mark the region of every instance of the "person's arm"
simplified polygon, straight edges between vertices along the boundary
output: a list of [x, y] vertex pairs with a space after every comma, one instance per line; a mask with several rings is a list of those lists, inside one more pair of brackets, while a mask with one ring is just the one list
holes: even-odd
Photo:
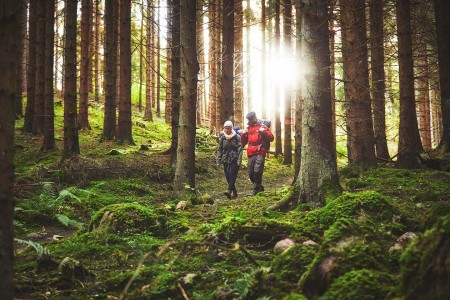
[[274, 141], [274, 137], [273, 134], [269, 128], [265, 125], [263, 125], [260, 129], [261, 133], [264, 137], [264, 138], [267, 142], [271, 142]]
[[238, 134], [237, 136], [237, 140], [238, 142], [237, 149], [238, 155], [237, 160], [238, 166], [240, 166], [242, 161], [243, 150], [243, 146], [241, 142], [241, 138]]
[[241, 143], [243, 147], [248, 143], [248, 130], [249, 129], [245, 128], [242, 133], [240, 137]]

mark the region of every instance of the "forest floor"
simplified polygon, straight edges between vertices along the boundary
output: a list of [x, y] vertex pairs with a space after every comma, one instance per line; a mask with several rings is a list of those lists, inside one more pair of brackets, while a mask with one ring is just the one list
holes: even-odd
[[[290, 211], [276, 211], [269, 209], [273, 204], [292, 195], [293, 166], [284, 166], [280, 159], [271, 155], [266, 163], [264, 182], [266, 191], [253, 196], [244, 161], [237, 180], [238, 198], [229, 200], [222, 194], [227, 188], [222, 169], [215, 167], [216, 138], [202, 130], [198, 131], [196, 158], [196, 196], [177, 197], [172, 190], [172, 175], [169, 156], [160, 154], [169, 146], [168, 128], [161, 122], [146, 122], [134, 128], [135, 145], [120, 145], [100, 142], [100, 125], [93, 120], [91, 131], [80, 133], [81, 156], [61, 162], [62, 138], [57, 134], [57, 152], [44, 153], [39, 150], [41, 140], [22, 133], [18, 124], [16, 148], [16, 180], [15, 192], [17, 200], [15, 223], [16, 239], [16, 269], [15, 278], [17, 299], [275, 299], [340, 298], [340, 292], [351, 296], [343, 299], [362, 299], [363, 295], [391, 299], [404, 296], [400, 256], [404, 248], [396, 252], [388, 251], [405, 232], [413, 232], [418, 235], [433, 227], [440, 218], [450, 215], [450, 174], [446, 171], [381, 168], [365, 171], [342, 168], [340, 172], [344, 195], [329, 200], [324, 208], [314, 210], [302, 204]], [[295, 246], [281, 254], [274, 246], [288, 237]], [[180, 200], [186, 201], [185, 209], [175, 209]], [[354, 279], [340, 283], [347, 275]]]

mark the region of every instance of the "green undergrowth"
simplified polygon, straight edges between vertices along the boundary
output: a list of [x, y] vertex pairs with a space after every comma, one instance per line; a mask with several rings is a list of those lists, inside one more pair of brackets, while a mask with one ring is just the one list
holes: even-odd
[[[324, 207], [313, 209], [305, 203], [286, 212], [269, 209], [281, 200], [295, 197], [292, 185], [293, 167], [283, 165], [281, 158], [270, 155], [266, 162], [264, 180], [265, 191], [253, 196], [244, 158], [237, 179], [238, 198], [229, 200], [223, 194], [227, 187], [222, 168], [215, 168], [216, 138], [205, 128], [199, 128], [196, 143], [196, 183], [194, 196], [182, 198], [173, 193], [173, 172], [170, 167], [170, 157], [158, 151], [168, 149], [170, 128], [158, 117], [154, 122], [143, 121], [139, 114], [133, 116], [135, 146], [101, 141], [101, 108], [93, 103], [91, 131], [80, 131], [81, 156], [61, 162], [62, 127], [57, 127], [57, 152], [42, 153], [39, 149], [41, 141], [21, 132], [19, 122], [16, 164], [17, 175], [15, 223], [16, 237], [23, 241], [17, 244], [15, 281], [18, 299], [115, 299], [121, 296], [125, 299], [183, 299], [185, 294], [190, 299], [395, 299], [406, 297], [411, 289], [426, 297], [428, 284], [438, 291], [440, 282], [429, 278], [430, 266], [436, 266], [435, 254], [444, 254], [441, 245], [448, 245], [448, 216], [450, 212], [450, 174], [441, 171], [380, 168], [361, 170], [344, 168], [340, 171], [343, 193], [339, 195], [330, 194]], [[78, 262], [77, 274], [90, 274], [76, 279], [64, 277], [58, 265], [68, 258]], [[410, 230], [419, 236], [404, 250], [391, 251], [398, 238]], [[289, 237], [294, 246], [280, 253], [274, 251], [274, 246]], [[180, 200], [187, 200], [183, 209], [175, 209]], [[36, 249], [46, 251], [47, 260], [43, 260]], [[443, 269], [433, 275], [449, 278]], [[59, 106], [57, 116], [62, 113]]]

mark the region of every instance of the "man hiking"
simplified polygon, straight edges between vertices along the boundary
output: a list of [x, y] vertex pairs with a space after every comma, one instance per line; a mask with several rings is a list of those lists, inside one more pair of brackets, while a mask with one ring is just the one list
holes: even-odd
[[268, 151], [269, 143], [275, 139], [270, 129], [266, 126], [262, 120], [258, 120], [256, 113], [252, 111], [247, 114], [246, 117], [248, 121], [248, 125], [241, 134], [241, 141], [243, 146], [248, 145], [247, 149], [248, 163], [248, 172], [250, 179], [253, 184], [253, 193], [254, 195], [265, 190], [262, 184], [262, 179], [266, 154]]

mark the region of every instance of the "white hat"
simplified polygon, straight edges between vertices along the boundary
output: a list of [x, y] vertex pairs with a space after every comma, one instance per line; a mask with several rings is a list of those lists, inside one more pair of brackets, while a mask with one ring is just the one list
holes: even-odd
[[232, 122], [228, 120], [228, 121], [225, 122], [223, 126], [226, 127], [233, 127], [233, 123]]

